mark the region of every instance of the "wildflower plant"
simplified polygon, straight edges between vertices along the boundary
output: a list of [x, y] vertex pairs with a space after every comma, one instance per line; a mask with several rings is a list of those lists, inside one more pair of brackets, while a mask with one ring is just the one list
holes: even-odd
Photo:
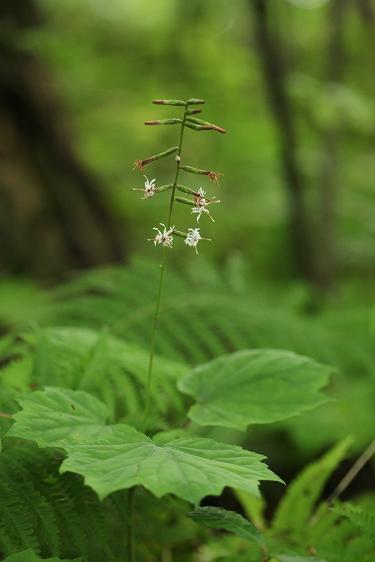
[[[186, 101], [181, 100], [157, 99], [152, 102], [156, 105], [170, 106], [181, 108], [183, 112], [181, 117], [145, 121], [145, 125], [150, 126], [175, 125], [179, 126], [179, 140], [178, 145], [149, 157], [136, 161], [133, 169], [139, 169], [143, 174], [145, 166], [163, 158], [174, 155], [175, 165], [174, 179], [171, 183], [157, 187], [155, 178], [151, 182], [145, 174], [144, 188], [133, 188], [134, 191], [140, 191], [144, 194], [143, 199], [147, 199], [161, 193], [170, 192], [166, 225], [162, 223], [152, 229], [156, 232], [153, 238], [147, 239], [157, 245], [163, 246], [163, 252], [160, 272], [159, 287], [156, 304], [151, 342], [150, 357], [147, 380], [146, 405], [143, 427], [146, 428], [150, 406], [150, 391], [153, 363], [160, 307], [161, 295], [168, 250], [173, 247], [175, 238], [182, 238], [187, 246], [193, 248], [197, 255], [199, 242], [212, 240], [201, 235], [200, 228], [194, 227], [188, 228], [187, 232], [179, 230], [172, 224], [174, 205], [176, 203], [191, 206], [191, 215], [196, 215], [196, 221], [199, 222], [202, 215], [206, 215], [214, 222], [208, 207], [221, 202], [214, 197], [206, 197], [206, 191], [201, 187], [195, 189], [179, 183], [180, 171], [190, 174], [205, 176], [218, 187], [219, 177], [223, 174], [210, 170], [197, 168], [185, 163], [183, 159], [183, 144], [185, 129], [188, 128], [198, 132], [203, 131], [212, 131], [225, 134], [226, 130], [219, 126], [194, 117], [203, 111], [198, 107], [206, 103], [203, 99], [192, 98]], [[183, 198], [180, 193], [184, 194]]]
[[[182, 204], [191, 206], [191, 214], [195, 215], [198, 223], [202, 215], [206, 215], [214, 222], [208, 207], [213, 204], [221, 202], [214, 197], [207, 197], [206, 192], [202, 187], [195, 189], [179, 183], [180, 171], [198, 175], [204, 175], [215, 184], [219, 186], [219, 178], [222, 174], [211, 170], [199, 169], [184, 163], [182, 156], [183, 141], [185, 127], [197, 131], [215, 131], [223, 134], [227, 131], [219, 126], [197, 118], [193, 116], [203, 111], [195, 106], [205, 104], [204, 100], [198, 99], [191, 99], [187, 101], [156, 99], [153, 103], [158, 105], [177, 106], [185, 108], [182, 118], [174, 118], [146, 121], [145, 125], [180, 125], [179, 145], [149, 157], [141, 160], [136, 160], [134, 168], [143, 172], [145, 166], [162, 158], [175, 155], [176, 168], [173, 183], [157, 187], [154, 179], [150, 181], [145, 174], [144, 188], [133, 188], [134, 191], [140, 191], [144, 194], [143, 199], [148, 199], [159, 193], [171, 191], [167, 224], [159, 223], [164, 228], [162, 233], [158, 227], [154, 228], [156, 235], [148, 241], [153, 241], [155, 245], [161, 245], [167, 248], [172, 248], [174, 237], [179, 237], [184, 239], [186, 245], [195, 249], [198, 254], [197, 247], [200, 240], [210, 240], [201, 236], [199, 228], [189, 228], [187, 233], [177, 229], [172, 224], [173, 207], [176, 202]], [[178, 192], [183, 193], [184, 197], [176, 195]], [[166, 251], [162, 261], [166, 256]]]
[[[203, 186], [196, 190], [180, 183], [180, 173], [204, 175], [216, 185], [220, 174], [185, 164], [182, 149], [185, 130], [225, 132], [223, 128], [195, 117], [204, 100], [155, 100], [155, 104], [179, 107], [184, 112], [181, 117], [146, 122], [147, 125], [179, 125], [179, 145], [135, 163], [144, 174], [144, 168], [153, 162], [174, 155], [175, 171], [172, 183], [159, 186], [156, 179], [145, 176], [144, 187], [134, 189], [142, 191], [144, 199], [150, 199], [164, 192], [170, 193], [166, 220], [154, 227], [155, 234], [150, 240], [156, 247], [161, 246], [162, 254], [159, 281], [155, 283], [156, 300], [149, 355], [134, 349], [106, 334], [101, 337], [94, 351], [85, 351], [86, 336], [81, 342], [72, 332], [71, 341], [78, 349], [79, 361], [69, 351], [63, 359], [59, 354], [41, 353], [37, 356], [57, 362], [41, 372], [51, 375], [59, 365], [63, 365], [64, 376], [48, 380], [51, 386], [43, 388], [45, 377], [41, 375], [38, 390], [15, 396], [21, 409], [3, 413], [10, 427], [5, 436], [5, 447], [15, 438], [15, 442], [34, 441], [40, 449], [58, 449], [59, 473], [70, 472], [83, 477], [85, 485], [95, 492], [99, 501], [116, 492], [127, 491], [126, 518], [126, 562], [135, 562], [137, 549], [134, 539], [134, 501], [142, 508], [141, 499], [134, 491], [140, 487], [157, 498], [172, 495], [196, 506], [193, 519], [215, 528], [239, 528], [254, 543], [259, 562], [271, 560], [273, 546], [252, 525], [225, 511], [200, 510], [199, 503], [205, 496], [220, 495], [225, 486], [258, 497], [261, 480], [282, 482], [264, 463], [266, 457], [241, 447], [201, 436], [204, 426], [222, 427], [243, 431], [251, 424], [270, 423], [297, 415], [327, 401], [327, 397], [319, 391], [327, 382], [332, 369], [310, 359], [287, 351], [267, 349], [246, 349], [223, 355], [187, 371], [184, 364], [179, 377], [173, 362], [173, 385], [153, 406], [156, 412], [171, 391], [177, 396], [181, 409], [178, 429], [165, 419], [166, 427], [158, 433], [149, 418], [154, 387], [152, 380], [155, 348], [163, 283], [168, 252], [174, 247], [176, 239], [181, 238], [188, 250], [198, 251], [198, 244], [207, 238], [203, 235], [205, 218], [213, 220], [211, 206], [219, 202], [216, 198], [207, 196]], [[115, 415], [113, 397], [103, 385], [111, 367], [118, 377], [118, 361], [123, 363], [125, 374], [132, 364], [138, 381], [144, 385], [144, 401], [135, 400], [140, 416], [130, 410], [118, 420]], [[173, 212], [175, 203], [190, 205], [192, 224], [185, 232], [174, 225]], [[30, 561], [29, 550], [37, 545], [32, 527], [25, 527], [22, 518], [22, 545]], [[38, 374], [32, 361], [21, 361], [20, 364]], [[6, 555], [14, 552], [12, 544], [5, 535]], [[121, 372], [120, 383], [127, 395], [130, 388]], [[34, 379], [24, 375], [25, 389], [32, 388]], [[55, 555], [55, 551], [47, 548], [42, 554]], [[84, 555], [83, 559], [94, 562], [99, 559]], [[83, 357], [87, 357], [88, 364], [82, 369]], [[167, 369], [164, 361], [163, 375], [167, 379]], [[70, 378], [78, 364], [79, 368], [74, 378]], [[181, 396], [189, 396], [190, 406]], [[110, 554], [102, 562], [113, 561]], [[3, 536], [0, 531], [0, 557]]]

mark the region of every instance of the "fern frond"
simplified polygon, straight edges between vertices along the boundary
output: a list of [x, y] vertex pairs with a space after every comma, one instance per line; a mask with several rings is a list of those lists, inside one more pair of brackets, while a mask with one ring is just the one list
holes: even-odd
[[[144, 408], [144, 386], [146, 378], [148, 359], [148, 352], [133, 344], [129, 344], [106, 333], [80, 328], [48, 328], [26, 333], [24, 338], [28, 345], [23, 357], [0, 371], [0, 382], [9, 393], [8, 411], [13, 412], [15, 408], [15, 400], [20, 391], [24, 392], [34, 388], [42, 387], [46, 385], [80, 389], [93, 393], [107, 404], [114, 420], [123, 419], [136, 423]], [[176, 381], [187, 370], [183, 364], [156, 357], [152, 393], [152, 401], [158, 417], [155, 421], [156, 426], [163, 427], [164, 419], [180, 419], [185, 410], [185, 398], [177, 391]]]
[[370, 512], [361, 508], [361, 507], [353, 505], [349, 503], [345, 503], [336, 505], [332, 510], [337, 514], [347, 518], [365, 534], [375, 546], [375, 512]]
[[278, 507], [272, 522], [272, 533], [281, 536], [299, 536], [304, 533], [311, 517], [316, 503], [323, 489], [325, 483], [347, 453], [351, 439], [346, 439], [340, 443], [319, 460], [307, 466], [288, 487], [285, 495]]
[[81, 478], [76, 475], [68, 473], [61, 476], [58, 471], [62, 460], [61, 455], [55, 451], [41, 450], [31, 445], [7, 446], [0, 456], [0, 555], [4, 556], [30, 548], [43, 557], [60, 556], [64, 558], [73, 558], [80, 557], [84, 560], [95, 562], [99, 558], [104, 561], [111, 560], [111, 552], [105, 531], [105, 513], [102, 505], [92, 490], [84, 485]]

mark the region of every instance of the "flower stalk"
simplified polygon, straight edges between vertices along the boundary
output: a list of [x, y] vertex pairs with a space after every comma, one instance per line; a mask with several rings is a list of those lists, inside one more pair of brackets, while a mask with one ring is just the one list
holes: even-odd
[[[144, 432], [147, 428], [147, 424], [150, 412], [151, 398], [151, 387], [153, 366], [156, 340], [157, 330], [159, 321], [161, 297], [166, 263], [167, 260], [168, 250], [173, 244], [169, 242], [166, 244], [164, 243], [162, 259], [160, 266], [160, 273], [158, 289], [155, 307], [154, 317], [151, 338], [150, 351], [146, 385], [146, 398], [144, 416], [142, 426]], [[187, 110], [185, 109], [183, 118], [181, 124], [179, 143], [177, 152], [175, 177], [172, 186], [167, 224], [165, 228], [168, 237], [171, 235], [167, 232], [170, 232], [173, 208], [175, 197], [175, 193], [179, 175], [183, 142], [185, 119], [186, 121]]]
[[[190, 106], [204, 105], [205, 101], [198, 98], [192, 98], [186, 101], [180, 100], [157, 99], [152, 102], [156, 105], [176, 106], [184, 108], [183, 117], [144, 121], [146, 125], [180, 125], [180, 130], [178, 146], [144, 159], [136, 161], [135, 167], [143, 171], [145, 165], [175, 153], [175, 161], [176, 167], [173, 182], [160, 187], [156, 186], [156, 179], [149, 180], [146, 175], [144, 188], [133, 188], [134, 190], [143, 192], [143, 199], [148, 199], [164, 191], [170, 191], [168, 214], [166, 223], [160, 223], [158, 227], [154, 227], [155, 234], [153, 238], [147, 239], [157, 246], [162, 246], [163, 250], [160, 268], [160, 272], [151, 335], [149, 359], [145, 387], [145, 406], [141, 429], [146, 432], [148, 426], [151, 404], [151, 394], [152, 378], [157, 332], [160, 314], [160, 308], [163, 284], [166, 266], [168, 251], [173, 247], [174, 237], [183, 238], [185, 245], [194, 249], [197, 254], [200, 240], [211, 241], [200, 234], [200, 228], [188, 228], [186, 232], [176, 229], [172, 223], [174, 204], [176, 202], [192, 206], [191, 213], [197, 215], [197, 223], [201, 216], [207, 214], [210, 219], [214, 221], [207, 207], [212, 204], [221, 202], [213, 198], [207, 197], [202, 187], [195, 189], [178, 184], [180, 169], [193, 174], [204, 175], [218, 185], [218, 173], [193, 167], [182, 163], [182, 152], [185, 127], [197, 130], [210, 130], [222, 133], [227, 132], [222, 127], [193, 117], [196, 113], [201, 113], [202, 109]], [[191, 199], [184, 197], [176, 197], [176, 190], [189, 195]]]

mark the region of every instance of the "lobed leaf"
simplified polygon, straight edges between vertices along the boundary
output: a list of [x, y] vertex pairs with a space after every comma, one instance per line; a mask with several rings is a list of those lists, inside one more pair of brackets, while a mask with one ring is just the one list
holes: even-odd
[[104, 405], [86, 392], [49, 388], [28, 395], [20, 401], [24, 409], [15, 415], [15, 423], [7, 435], [35, 440], [40, 447], [63, 447], [67, 452], [68, 457], [61, 466], [61, 472], [71, 471], [82, 475], [87, 483], [102, 499], [114, 491], [142, 485], [158, 497], [171, 493], [193, 503], [199, 502], [205, 495], [219, 495], [225, 486], [232, 486], [257, 495], [260, 480], [282, 481], [263, 464], [264, 457], [236, 446], [219, 443], [214, 440], [186, 435], [177, 438], [172, 434], [158, 434], [155, 441], [130, 426], [124, 424], [104, 426], [107, 412]]
[[141, 484], [157, 497], [172, 494], [195, 504], [208, 495], [220, 495], [225, 486], [236, 487], [257, 495], [259, 480], [268, 480], [281, 481], [261, 461], [265, 458], [236, 446], [220, 443], [207, 438], [191, 437], [177, 438], [160, 446], [147, 436], [126, 425], [115, 425], [107, 432], [91, 442], [81, 443], [68, 449], [68, 458], [62, 463], [61, 472], [70, 471], [80, 474], [85, 478], [85, 483], [94, 489], [101, 499], [117, 490], [130, 488]]
[[48, 387], [43, 391], [32, 392], [17, 400], [23, 408], [13, 416], [16, 423], [7, 431], [7, 436], [21, 438], [35, 441], [41, 447], [57, 447], [66, 449], [70, 445], [95, 436], [106, 428], [105, 422], [108, 417], [108, 411], [105, 405], [92, 395], [82, 391], [78, 391]]
[[222, 356], [193, 370], [179, 381], [178, 385], [180, 390], [194, 397], [196, 404], [190, 408], [189, 417], [198, 424], [220, 426], [243, 430], [251, 423], [269, 423], [294, 416], [328, 401], [328, 398], [319, 391], [327, 382], [332, 369], [313, 360], [287, 351], [266, 350], [245, 350]]

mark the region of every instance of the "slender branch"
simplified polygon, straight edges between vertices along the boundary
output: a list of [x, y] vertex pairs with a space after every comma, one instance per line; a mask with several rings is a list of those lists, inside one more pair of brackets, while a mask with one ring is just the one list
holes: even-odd
[[9, 414], [2, 412], [0, 412], [0, 417], [2, 418], [9, 419], [13, 419], [13, 416]]
[[372, 458], [375, 453], [375, 440], [373, 440], [367, 448], [357, 460], [346, 474], [339, 483], [333, 492], [327, 500], [329, 504], [333, 503], [347, 488], [369, 460]]
[[[151, 339], [149, 361], [146, 386], [146, 401], [143, 421], [142, 426], [143, 431], [145, 431], [147, 427], [147, 423], [150, 411], [151, 399], [151, 387], [154, 355], [158, 325], [159, 321], [161, 297], [168, 251], [168, 247], [166, 245], [163, 249], [162, 261], [160, 267], [160, 275], [154, 315]], [[177, 186], [180, 169], [180, 160], [182, 148], [185, 123], [187, 115], [187, 108], [186, 106], [182, 121], [176, 163], [176, 171], [171, 193], [167, 225], [168, 230], [171, 226], [172, 216], [176, 190]]]

